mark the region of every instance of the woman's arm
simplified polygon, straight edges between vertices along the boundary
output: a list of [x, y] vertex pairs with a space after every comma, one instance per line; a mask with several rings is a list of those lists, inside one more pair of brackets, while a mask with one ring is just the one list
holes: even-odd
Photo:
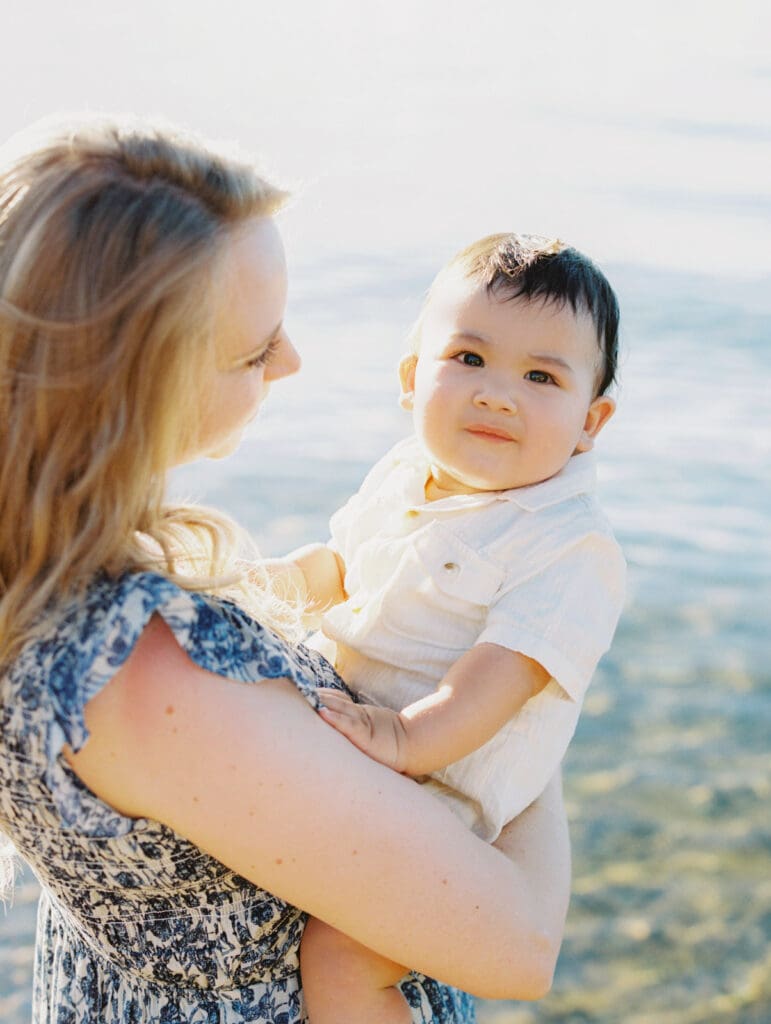
[[[366, 757], [320, 719], [288, 680], [274, 680], [255, 685], [238, 683], [206, 672], [190, 662], [161, 618], [154, 617], [121, 671], [86, 707], [89, 741], [69, 760], [79, 777], [101, 798], [126, 815], [160, 820], [260, 887], [304, 909], [385, 956], [487, 998], [537, 998], [548, 989], [560, 943], [567, 877], [563, 818], [536, 811], [507, 839], [507, 857], [474, 837], [439, 803], [410, 781]], [[545, 855], [555, 845], [563, 854]]]

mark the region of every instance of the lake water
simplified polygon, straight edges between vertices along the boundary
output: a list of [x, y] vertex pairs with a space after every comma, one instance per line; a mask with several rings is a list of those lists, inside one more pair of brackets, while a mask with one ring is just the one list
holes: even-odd
[[[181, 33], [176, 50], [140, 30], [151, 6], [143, 0], [109, 25], [95, 5], [87, 5], [103, 47], [74, 67], [55, 43], [68, 29], [63, 6], [50, 7], [50, 40], [7, 54], [17, 79], [48, 68], [48, 85], [31, 89], [24, 110], [0, 102], [0, 124], [6, 132], [55, 105], [154, 109], [282, 156], [282, 173], [303, 179], [303, 200], [284, 219], [293, 271], [288, 326], [305, 360], [300, 376], [278, 384], [236, 457], [178, 472], [173, 490], [224, 507], [252, 530], [267, 555], [325, 536], [328, 516], [355, 488], [368, 467], [410, 424], [397, 405], [395, 368], [407, 329], [435, 270], [457, 247], [488, 231], [510, 227], [559, 233], [597, 257], [618, 289], [624, 314], [619, 411], [599, 441], [602, 498], [629, 560], [629, 595], [615, 644], [598, 671], [564, 768], [574, 856], [574, 885], [567, 934], [553, 992], [539, 1004], [480, 1004], [483, 1023], [767, 1024], [771, 1017], [771, 897], [768, 742], [771, 731], [771, 486], [771, 249], [768, 244], [771, 82], [765, 5], [740, 3], [730, 18], [718, 4], [650, 5], [636, 17], [611, 4], [556, 5], [553, 24], [518, 5], [481, 4], [475, 21], [460, 3], [416, 5], [410, 22], [405, 4], [367, 18], [335, 2], [335, 41], [316, 7], [292, 30], [275, 13], [256, 31], [228, 35], [223, 25], [174, 19], [161, 5], [151, 5], [156, 24]], [[28, 1021], [35, 886], [25, 879], [0, 927], [0, 1018], [9, 1024]], [[147, 82], [112, 75], [110, 34], [120, 36], [119, 66], [144, 58]], [[18, 11], [15, 24], [31, 35], [33, 15]]]

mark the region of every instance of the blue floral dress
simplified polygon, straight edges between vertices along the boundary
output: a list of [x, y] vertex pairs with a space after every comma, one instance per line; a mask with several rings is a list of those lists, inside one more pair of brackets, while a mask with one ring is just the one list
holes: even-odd
[[[187, 592], [159, 576], [147, 573], [94, 581], [86, 597], [51, 620], [44, 632], [32, 639], [0, 681], [0, 825], [33, 868], [42, 885], [35, 964], [34, 1024], [298, 1024], [305, 1020], [298, 968], [298, 947], [305, 919], [301, 912], [248, 882], [158, 821], [123, 817], [93, 795], [69, 768], [61, 753], [65, 743], [77, 751], [85, 741], [84, 706], [122, 666], [153, 612], [161, 615], [192, 659], [203, 668], [245, 683], [288, 676], [313, 707], [317, 706], [316, 686], [342, 686], [330, 666], [314, 652], [289, 646], [230, 602]], [[416, 1023], [474, 1022], [471, 998], [416, 974], [401, 983]]]

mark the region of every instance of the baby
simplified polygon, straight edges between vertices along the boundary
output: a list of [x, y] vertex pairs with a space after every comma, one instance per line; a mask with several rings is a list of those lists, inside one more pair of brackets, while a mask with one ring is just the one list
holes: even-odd
[[[355, 703], [333, 691], [323, 691], [323, 718], [374, 759], [422, 782], [488, 842], [537, 797], [557, 770], [574, 731], [583, 698], [600, 656], [609, 648], [623, 602], [625, 561], [595, 498], [594, 441], [616, 408], [607, 391], [615, 377], [619, 306], [604, 275], [578, 251], [544, 238], [508, 234], [486, 237], [459, 253], [437, 276], [412, 335], [412, 350], [400, 362], [401, 404], [413, 413], [415, 435], [400, 443], [374, 467], [355, 496], [331, 518], [331, 544], [310, 546], [288, 557], [293, 580], [312, 607], [327, 608], [315, 646], [327, 656], [362, 703]], [[303, 986], [311, 1024], [411, 1020], [410, 1009], [395, 985], [407, 970], [311, 919], [301, 949]]]

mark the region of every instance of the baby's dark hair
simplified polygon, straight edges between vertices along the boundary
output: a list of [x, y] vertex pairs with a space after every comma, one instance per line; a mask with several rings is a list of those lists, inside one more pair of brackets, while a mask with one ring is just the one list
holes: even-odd
[[[451, 269], [460, 268], [466, 276], [484, 283], [488, 293], [507, 299], [524, 298], [528, 300], [539, 299], [562, 306], [568, 303], [575, 314], [581, 311], [589, 315], [595, 327], [602, 359], [597, 378], [597, 395], [604, 394], [615, 380], [618, 354], [619, 307], [615, 293], [603, 273], [582, 253], [558, 240], [534, 235], [507, 233], [487, 236], [467, 247], [457, 254], [440, 273], [436, 283]], [[418, 333], [423, 316], [415, 327]]]

